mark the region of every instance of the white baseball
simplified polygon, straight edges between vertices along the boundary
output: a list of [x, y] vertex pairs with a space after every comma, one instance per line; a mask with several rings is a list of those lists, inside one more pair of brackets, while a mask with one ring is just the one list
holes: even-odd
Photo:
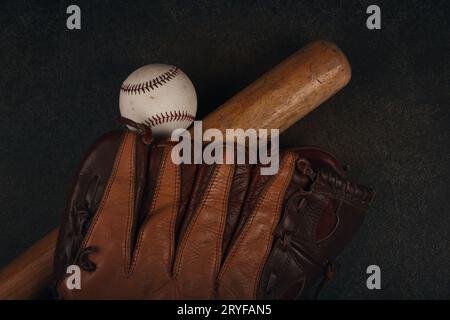
[[[195, 117], [197, 109], [197, 98], [195, 89], [192, 83], [185, 73], [175, 66], [162, 64], [151, 64], [142, 67], [130, 74], [123, 83], [120, 90], [119, 104], [121, 116], [130, 119], [137, 123], [144, 124], [151, 127], [153, 134], [158, 137], [170, 137], [172, 131], [178, 128], [188, 128], [193, 121]], [[135, 128], [128, 127], [132, 130]]]

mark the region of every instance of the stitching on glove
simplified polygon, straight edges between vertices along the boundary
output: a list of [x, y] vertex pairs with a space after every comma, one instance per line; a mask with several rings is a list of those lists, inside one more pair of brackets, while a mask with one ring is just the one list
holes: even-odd
[[[340, 200], [338, 205], [334, 213], [336, 217], [336, 222], [333, 228], [329, 234], [322, 239], [319, 240], [315, 240], [316, 245], [320, 245], [324, 242], [330, 240], [332, 237], [336, 232], [339, 227], [341, 220], [340, 213], [342, 205], [342, 200]], [[314, 228], [316, 231], [320, 220], [321, 219], [319, 219], [314, 227]], [[312, 238], [315, 239], [315, 238], [316, 237]]]
[[130, 163], [129, 174], [130, 179], [129, 180], [128, 210], [127, 215], [127, 225], [124, 230], [124, 234], [123, 238], [125, 241], [125, 245], [123, 253], [123, 274], [126, 278], [129, 277], [130, 271], [130, 262], [132, 258], [131, 245], [130, 245], [132, 233], [132, 227], [134, 218], [135, 198], [134, 194], [135, 182], [135, 163], [136, 141], [136, 135], [132, 135], [133, 138], [131, 142], [132, 148]]
[[[133, 273], [140, 255], [140, 253], [143, 241], [143, 232], [147, 223], [148, 219], [150, 218], [154, 211], [156, 204], [157, 199], [159, 195], [160, 191], [161, 182], [163, 174], [159, 174], [155, 185], [155, 189], [154, 194], [152, 199], [152, 203], [149, 211], [141, 226], [138, 237], [138, 241], [136, 247], [129, 274], [131, 275]], [[166, 162], [168, 149], [164, 149], [164, 152], [162, 156], [159, 172], [165, 172], [165, 168], [167, 161]], [[168, 273], [170, 276], [170, 271]], [[172, 247], [172, 244], [169, 245]], [[170, 265], [170, 260], [169, 263]]]
[[180, 253], [177, 255], [175, 263], [175, 271], [173, 275], [174, 280], [178, 276], [181, 266], [182, 259], [186, 245], [188, 239], [199, 215], [199, 214], [204, 206], [206, 199], [209, 195], [210, 191], [215, 180], [218, 172], [218, 166], [215, 166], [214, 171], [212, 178], [209, 183], [208, 188], [202, 199], [199, 207], [195, 211], [195, 213], [191, 221], [188, 226], [188, 228], [181, 242], [180, 247]]
[[173, 275], [174, 279], [178, 277], [180, 271], [182, 259], [189, 237], [200, 213], [202, 210], [208, 197], [217, 175], [219, 168], [218, 166], [215, 166], [213, 176], [209, 183], [207, 191], [203, 197], [200, 206], [196, 210], [194, 216], [189, 225], [185, 235], [183, 237], [180, 247], [180, 252], [177, 256], [175, 263], [175, 272]]
[[[289, 153], [290, 157], [286, 161], [286, 165], [290, 167], [288, 175], [289, 179], [285, 181], [281, 191], [279, 193], [277, 201], [278, 205], [277, 211], [278, 213], [278, 219], [274, 219], [272, 223], [271, 229], [272, 231], [267, 238], [266, 243], [266, 250], [265, 255], [263, 261], [267, 261], [268, 255], [269, 257], [271, 247], [270, 242], [273, 237], [273, 232], [276, 226], [279, 222], [279, 218], [281, 215], [281, 209], [282, 203], [281, 199], [285, 194], [288, 186], [292, 178], [293, 172], [295, 167], [294, 164], [296, 160], [296, 155], [290, 154]], [[256, 297], [258, 288], [264, 267], [266, 264], [264, 263], [259, 266], [259, 269], [257, 274], [257, 278], [254, 284], [253, 292], [253, 296]]]
[[228, 187], [222, 201], [222, 210], [220, 226], [220, 230], [221, 234], [217, 241], [216, 248], [216, 257], [217, 257], [215, 265], [216, 274], [217, 276], [220, 270], [222, 255], [222, 248], [224, 233], [224, 229], [226, 218], [226, 214], [223, 212], [228, 210], [228, 205], [227, 207], [230, 190], [232, 182], [232, 178], [234, 177], [235, 168], [234, 164], [233, 167], [229, 174], [227, 181], [227, 185]]
[[115, 179], [118, 171], [118, 166], [123, 154], [125, 144], [128, 137], [131, 133], [127, 131], [123, 136], [121, 144], [115, 159], [111, 175], [109, 179], [102, 199], [98, 209], [93, 219], [90, 227], [82, 244], [79, 248], [84, 248], [90, 240], [93, 231], [98, 222], [99, 218], [102, 213], [107, 199], [109, 195], [110, 191], [112, 187], [112, 183]]
[[[180, 166], [174, 165], [176, 171], [175, 174], [175, 193], [176, 191], [175, 197], [176, 201], [173, 202], [172, 209], [172, 213], [170, 221], [170, 230], [171, 234], [170, 241], [170, 253], [168, 257], [167, 266], [168, 270], [167, 271], [169, 275], [171, 275], [173, 267], [172, 265], [174, 257], [175, 235], [175, 221], [178, 214], [178, 209], [180, 198], [180, 179], [181, 181], [180, 172]], [[169, 149], [172, 150], [172, 148]]]
[[[228, 270], [238, 251], [244, 238], [248, 231], [255, 217], [256, 213], [267, 194], [269, 188], [271, 187], [275, 180], [273, 179], [265, 186], [263, 196], [259, 198], [258, 202], [252, 213], [250, 219], [246, 223], [244, 228], [242, 232], [239, 236], [238, 239], [234, 245], [230, 255], [225, 262], [224, 266], [219, 276], [218, 281], [220, 282]], [[287, 154], [283, 160], [283, 162], [287, 162], [288, 166], [290, 161], [291, 166], [290, 173], [292, 175], [293, 170], [294, 166], [292, 165], [294, 159], [292, 154]], [[254, 286], [253, 290], [255, 295], [257, 287], [257, 281]], [[258, 273], [258, 277], [260, 277], [262, 269], [260, 265]], [[277, 201], [279, 202], [282, 194], [280, 191]], [[272, 233], [274, 228], [275, 219], [271, 227]], [[270, 240], [270, 236], [267, 242], [267, 244]], [[267, 257], [267, 251], [265, 255]]]

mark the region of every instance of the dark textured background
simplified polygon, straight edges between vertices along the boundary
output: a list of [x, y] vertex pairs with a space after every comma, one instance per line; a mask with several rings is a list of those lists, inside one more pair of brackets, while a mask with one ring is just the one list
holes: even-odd
[[[320, 38], [336, 42], [348, 56], [353, 69], [353, 79], [346, 88], [283, 135], [281, 145], [316, 144], [330, 150], [351, 167], [350, 177], [373, 187], [378, 193], [367, 220], [356, 238], [339, 259], [341, 269], [336, 278], [322, 293], [322, 298], [361, 299], [450, 298], [450, 203], [449, 182], [450, 110], [449, 1], [248, 1], [119, 1], [73, 1], [82, 8], [82, 31], [66, 30], [66, 8], [71, 2], [29, 1], [2, 1], [0, 17], [0, 266], [4, 265], [58, 224], [76, 167], [90, 144], [103, 133], [118, 127], [118, 88], [129, 73], [139, 66], [154, 62], [170, 63], [180, 67], [190, 76], [198, 91], [200, 118], [290, 54], [310, 41]], [[365, 285], [365, 268], [372, 263], [380, 265], [382, 272], [382, 291], [369, 291]], [[372, 31], [365, 27], [366, 9], [369, 4], [379, 4], [382, 10], [382, 30]]]

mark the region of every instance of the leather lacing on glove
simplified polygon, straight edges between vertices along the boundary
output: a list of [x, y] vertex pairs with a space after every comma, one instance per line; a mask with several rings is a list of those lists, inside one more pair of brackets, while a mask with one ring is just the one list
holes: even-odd
[[98, 248], [94, 246], [90, 246], [85, 248], [79, 253], [77, 260], [80, 267], [82, 269], [87, 272], [94, 272], [96, 269], [96, 265], [89, 259], [88, 255], [94, 252], [97, 252]]
[[[371, 200], [372, 196], [371, 191], [359, 188], [357, 184], [351, 182], [333, 173], [321, 169], [316, 173], [312, 168], [309, 161], [303, 158], [299, 158], [296, 163], [296, 168], [300, 173], [308, 178], [309, 183], [305, 185], [302, 191], [308, 192], [314, 184], [317, 178], [326, 183], [327, 187], [341, 195], [343, 199], [363, 204]], [[287, 227], [280, 223], [277, 227], [274, 233], [274, 240], [278, 240], [281, 245], [281, 249], [285, 252], [289, 249], [294, 256], [300, 254], [304, 260], [317, 267], [321, 270], [321, 278], [313, 293], [313, 299], [317, 299], [319, 294], [328, 282], [334, 278], [339, 268], [337, 263], [327, 259], [322, 263], [317, 262], [306, 254], [307, 250], [304, 249], [301, 244], [293, 239], [293, 234], [294, 230], [289, 230], [289, 226], [294, 226], [290, 223]], [[269, 277], [270, 278], [265, 289], [268, 294], [273, 290], [272, 284], [276, 282], [277, 275], [272, 271]], [[307, 204], [307, 199], [304, 198], [296, 204], [296, 211], [299, 215]]]
[[[71, 232], [66, 235], [65, 241], [70, 244], [71, 249], [79, 247], [81, 241], [88, 229], [94, 213], [91, 208], [99, 185], [99, 181], [98, 176], [94, 176], [90, 181], [88, 190], [85, 194], [82, 203], [74, 203], [70, 215], [73, 227]], [[65, 265], [76, 264], [83, 270], [89, 272], [95, 271], [96, 265], [87, 257], [91, 253], [97, 251], [97, 248], [93, 247], [88, 247], [83, 249], [74, 257], [69, 259]], [[52, 285], [50, 288], [50, 294], [53, 300], [62, 300], [56, 289], [56, 285]]]
[[[74, 218], [75, 222], [75, 226], [76, 238], [78, 238], [85, 235], [89, 227], [91, 220], [95, 213], [91, 209], [93, 205], [94, 199], [97, 195], [97, 191], [99, 186], [99, 178], [96, 176], [90, 181], [88, 190], [87, 190], [82, 204], [77, 203], [73, 205], [72, 217]], [[82, 249], [75, 258], [76, 264], [83, 270], [88, 272], [92, 272], [96, 270], [96, 265], [89, 259], [88, 255], [93, 252], [97, 251], [97, 248], [91, 246], [86, 248]]]
[[144, 124], [138, 123], [130, 119], [123, 117], [119, 117], [119, 121], [124, 124], [132, 127], [137, 130], [136, 131], [141, 137], [143, 142], [148, 145], [152, 143], [153, 141], [152, 131], [150, 127]]
[[[91, 207], [90, 203], [88, 199], [86, 199], [85, 203], [82, 205], [77, 204], [73, 206], [73, 210], [72, 215], [75, 219], [76, 227], [74, 228], [77, 232], [77, 236], [84, 236], [86, 233], [89, 226], [91, 220], [94, 214], [90, 209]], [[85, 271], [90, 272], [95, 272], [96, 266], [88, 257], [89, 254], [97, 250], [97, 248], [91, 246], [83, 249], [79, 252], [75, 260], [78, 266]]]
[[332, 173], [320, 170], [318, 174], [321, 176], [322, 180], [326, 182], [329, 187], [338, 192], [342, 195], [345, 200], [358, 202], [363, 205], [370, 201], [373, 197], [373, 193], [372, 191], [360, 188], [357, 184], [343, 179]]
[[[93, 199], [96, 195], [96, 191], [98, 187], [98, 177], [94, 177], [92, 179], [84, 200], [81, 204], [74, 204], [71, 214], [70, 214], [73, 219], [73, 232], [67, 235], [66, 242], [72, 242], [72, 248], [77, 248], [80, 244], [78, 242], [86, 233], [94, 214], [95, 213], [91, 211]], [[80, 266], [81, 269], [88, 272], [94, 272], [96, 269], [96, 265], [89, 258], [89, 254], [97, 251], [99, 249], [94, 246], [90, 246], [80, 250], [71, 263], [75, 263]], [[135, 129], [145, 144], [150, 145], [153, 141], [152, 131], [151, 128], [144, 124], [137, 123], [130, 119], [123, 117], [119, 117], [120, 122]]]
[[[300, 250], [301, 246], [292, 239], [292, 233], [279, 227], [276, 231], [274, 235], [274, 240], [279, 239], [281, 243], [281, 249], [284, 251], [291, 250], [293, 255], [301, 254], [303, 259], [307, 261], [312, 265], [317, 266], [321, 271], [322, 277], [315, 290], [313, 295], [313, 299], [318, 299], [318, 296], [327, 283], [333, 279], [339, 269], [339, 265], [337, 263], [326, 260], [325, 263], [321, 264], [313, 260], [305, 254], [304, 250]], [[274, 276], [276, 279], [276, 274], [272, 272], [270, 276], [273, 281], [269, 281], [265, 291], [270, 294], [272, 289], [271, 283], [275, 283]], [[295, 250], [292, 249], [295, 247]]]
[[[74, 219], [75, 226], [74, 228], [76, 235], [72, 234], [72, 239], [73, 247], [78, 247], [74, 242], [85, 235], [94, 214], [91, 209], [92, 207], [93, 198], [95, 197], [99, 182], [97, 177], [95, 177], [91, 180], [89, 190], [92, 192], [86, 192], [85, 201], [81, 204], [75, 204], [71, 215]], [[94, 246], [90, 246], [81, 250], [74, 259], [76, 264], [83, 270], [89, 272], [94, 272], [96, 269], [96, 264], [89, 259], [89, 254], [98, 251], [98, 248]], [[142, 141], [147, 145], [151, 144], [153, 140], [151, 128], [143, 124], [137, 123], [130, 119], [120, 116], [119, 121], [124, 124], [135, 128], [137, 133], [141, 136]]]

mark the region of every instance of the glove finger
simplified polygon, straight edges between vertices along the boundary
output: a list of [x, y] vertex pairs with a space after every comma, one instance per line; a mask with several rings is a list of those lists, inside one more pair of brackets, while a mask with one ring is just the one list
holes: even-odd
[[196, 299], [208, 297], [212, 297], [214, 293], [215, 282], [221, 262], [223, 235], [227, 211], [227, 204], [235, 166], [231, 165], [219, 165], [215, 167], [215, 171], [206, 191], [181, 242], [174, 270], [174, 274], [179, 285], [179, 291], [183, 293], [183, 299]]
[[54, 282], [55, 284], [65, 275], [67, 266], [75, 263], [76, 256], [85, 235], [92, 219], [98, 208], [114, 164], [114, 159], [123, 137], [123, 132], [112, 132], [100, 138], [91, 148], [87, 153], [80, 166], [73, 185], [70, 198], [68, 200], [64, 210], [63, 219], [60, 229], [54, 259]]
[[[84, 272], [81, 278], [82, 287], [97, 288], [102, 291], [108, 292], [108, 283], [117, 283], [128, 268], [131, 224], [134, 202], [134, 175], [136, 134], [128, 132], [124, 137], [116, 156], [112, 172], [100, 205], [83, 242], [80, 248], [97, 248], [97, 250], [89, 250], [89, 257], [85, 257], [91, 266], [95, 266], [96, 272]], [[81, 290], [67, 290], [66, 285], [60, 285], [59, 289], [61, 296], [70, 297], [77, 294], [78, 298], [82, 298], [85, 291]], [[118, 248], [122, 249], [121, 254], [117, 254]]]
[[222, 269], [219, 279], [219, 289], [218, 294], [220, 299], [230, 299], [234, 298], [247, 299], [251, 299], [256, 297], [256, 292], [259, 279], [273, 240], [273, 232], [280, 218], [280, 212], [284, 194], [292, 176], [296, 157], [291, 153], [287, 153], [284, 157], [282, 161], [277, 175], [272, 176], [258, 200], [257, 204], [233, 246]]
[[171, 153], [172, 147], [166, 146], [164, 150], [158, 176], [153, 193], [153, 197], [147, 218], [143, 223], [141, 227], [141, 231], [138, 237], [133, 261], [131, 265], [130, 272], [136, 277], [142, 277], [142, 283], [150, 282], [146, 290], [157, 298], [165, 298], [158, 296], [159, 289], [163, 287], [171, 278], [171, 269], [174, 252], [174, 244], [175, 238], [174, 234], [179, 204], [180, 188], [180, 166], [174, 164], [171, 160]]
[[252, 172], [251, 174], [252, 167], [248, 164], [240, 164], [236, 165], [228, 201], [226, 223], [224, 231], [222, 253], [223, 257], [225, 255], [232, 240], [234, 232], [238, 229], [241, 213], [245, 204], [245, 199], [248, 193]]

